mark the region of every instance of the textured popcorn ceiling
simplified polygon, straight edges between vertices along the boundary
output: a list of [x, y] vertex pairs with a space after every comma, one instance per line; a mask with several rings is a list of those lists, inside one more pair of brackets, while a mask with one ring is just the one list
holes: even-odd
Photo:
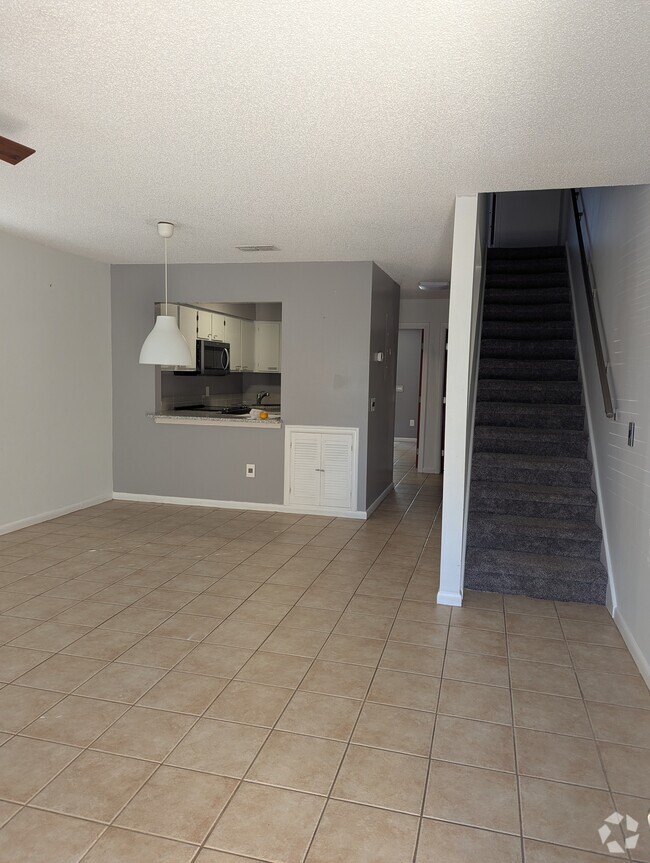
[[[375, 260], [410, 292], [420, 278], [448, 278], [454, 195], [482, 191], [648, 182], [650, 47], [650, 3], [645, 0], [259, 0], [109, 0], [3, 0], [0, 28], [0, 133], [36, 148], [37, 153], [18, 167], [0, 164], [0, 227], [61, 248], [111, 262], [160, 262], [162, 249], [153, 226], [161, 217], [180, 223], [169, 253], [172, 261]], [[274, 243], [280, 252], [243, 254], [234, 245]]]

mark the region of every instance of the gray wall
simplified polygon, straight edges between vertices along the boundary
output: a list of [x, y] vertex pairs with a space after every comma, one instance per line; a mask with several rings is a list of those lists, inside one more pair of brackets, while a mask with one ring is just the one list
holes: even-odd
[[394, 433], [395, 437], [416, 439], [417, 435], [418, 412], [422, 330], [400, 329], [398, 341], [396, 386], [404, 388], [401, 392], [396, 391], [395, 420]]
[[562, 235], [564, 231], [563, 206], [563, 190], [534, 190], [521, 192], [502, 192], [498, 194], [497, 200], [495, 226], [495, 245], [518, 247], [524, 246], [557, 245], [563, 242]]
[[[170, 294], [174, 301], [282, 303], [282, 415], [286, 424], [359, 427], [359, 509], [364, 508], [366, 487], [368, 366], [373, 265], [369, 262], [330, 263], [188, 264], [171, 265], [169, 274]], [[278, 429], [157, 425], [144, 415], [155, 408], [155, 367], [138, 365], [139, 350], [152, 325], [154, 303], [162, 298], [163, 268], [159, 265], [118, 265], [112, 267], [114, 487], [117, 492], [267, 503], [283, 502], [284, 430]], [[251, 462], [257, 464], [256, 479], [245, 479], [245, 464]]]
[[[378, 267], [373, 264], [368, 397], [376, 400], [375, 412], [369, 412], [369, 404], [365, 405], [368, 421], [368, 438], [367, 442], [368, 466], [366, 493], [366, 506], [371, 505], [392, 482], [393, 468], [393, 436], [395, 409], [395, 388], [397, 357], [397, 343], [399, 316], [399, 286]], [[372, 357], [375, 352], [384, 352], [383, 362], [375, 362]]]

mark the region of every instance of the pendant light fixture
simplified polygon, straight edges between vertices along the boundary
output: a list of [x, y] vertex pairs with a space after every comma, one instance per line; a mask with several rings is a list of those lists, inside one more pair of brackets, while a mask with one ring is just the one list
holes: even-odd
[[153, 329], [147, 337], [141, 349], [139, 360], [139, 364], [188, 366], [192, 364], [190, 349], [185, 339], [179, 330], [176, 317], [168, 314], [168, 276], [167, 241], [174, 233], [174, 223], [160, 221], [157, 226], [159, 235], [164, 238], [165, 258], [164, 262], [165, 294], [164, 314], [158, 315]]

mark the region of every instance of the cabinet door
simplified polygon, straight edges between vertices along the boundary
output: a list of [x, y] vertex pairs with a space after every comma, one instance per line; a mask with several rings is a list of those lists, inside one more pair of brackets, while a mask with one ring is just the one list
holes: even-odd
[[317, 433], [303, 433], [295, 432], [291, 434], [290, 449], [290, 469], [289, 490], [290, 502], [295, 505], [314, 506], [320, 506], [321, 488], [321, 435]]
[[212, 315], [209, 311], [199, 310], [198, 313], [198, 338], [203, 339], [210, 339], [212, 336]]
[[211, 339], [219, 341], [225, 341], [226, 316], [222, 315], [223, 314], [211, 313], [212, 323], [212, 328], [211, 330], [212, 334]]
[[255, 325], [253, 321], [247, 320], [241, 320], [241, 369], [244, 371], [253, 371], [255, 368]]
[[330, 507], [352, 509], [351, 493], [352, 485], [353, 455], [353, 437], [349, 434], [326, 433], [322, 434], [321, 445], [321, 482], [320, 505], [324, 507]]
[[255, 371], [269, 371], [273, 372], [280, 371], [280, 328], [281, 326], [279, 322], [256, 322], [255, 329]]
[[237, 371], [242, 369], [242, 352], [241, 323], [240, 319], [227, 316], [225, 318], [225, 324], [224, 341], [230, 344], [230, 366], [232, 371]]
[[180, 305], [178, 320], [180, 330], [187, 343], [190, 350], [191, 362], [189, 366], [178, 366], [179, 370], [196, 368], [196, 349], [197, 327], [197, 311], [198, 310]]

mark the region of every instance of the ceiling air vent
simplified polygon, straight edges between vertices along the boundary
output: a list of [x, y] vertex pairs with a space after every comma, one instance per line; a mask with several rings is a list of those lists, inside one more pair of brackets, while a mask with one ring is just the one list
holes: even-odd
[[279, 251], [278, 247], [274, 245], [265, 245], [246, 245], [236, 246], [236, 250], [237, 249], [243, 252], [264, 252]]

